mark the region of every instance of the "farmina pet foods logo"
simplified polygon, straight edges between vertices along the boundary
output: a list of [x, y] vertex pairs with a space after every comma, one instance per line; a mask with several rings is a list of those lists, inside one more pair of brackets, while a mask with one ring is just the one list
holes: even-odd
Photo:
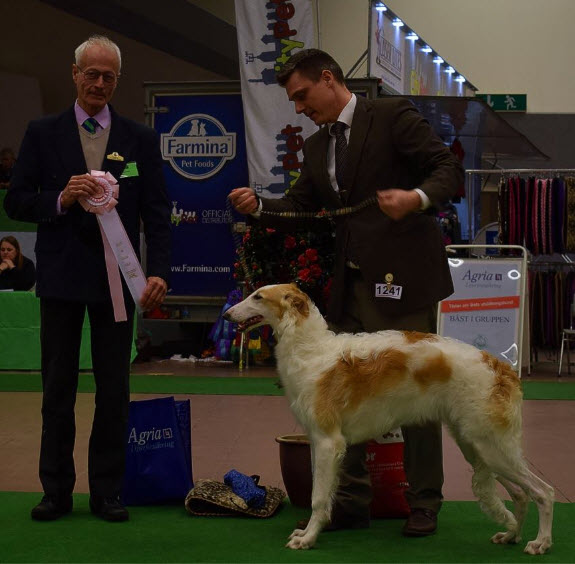
[[176, 172], [185, 177], [194, 180], [200, 180], [208, 178], [214, 175], [224, 166], [227, 161], [235, 158], [236, 152], [236, 133], [227, 131], [221, 122], [211, 116], [204, 114], [192, 114], [183, 118], [175, 124], [170, 133], [161, 135], [162, 157], [168, 160]]

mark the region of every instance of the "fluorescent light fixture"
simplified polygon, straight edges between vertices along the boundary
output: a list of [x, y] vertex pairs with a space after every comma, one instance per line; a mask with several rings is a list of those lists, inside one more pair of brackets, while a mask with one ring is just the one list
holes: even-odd
[[411, 32], [405, 36], [407, 40], [416, 41], [419, 39], [418, 35], [413, 32]]
[[384, 12], [387, 11], [387, 7], [381, 2], [376, 2], [375, 7], [376, 10], [380, 12]]
[[433, 51], [431, 47], [427, 45], [425, 45], [425, 46], [421, 48], [421, 51], [425, 53], [431, 53]]
[[446, 70], [444, 71], [447, 73], [451, 74], [455, 73], [455, 69], [451, 66], [448, 66]]
[[398, 18], [395, 18], [391, 24], [397, 27], [401, 27], [405, 24]]
[[444, 61], [440, 56], [436, 56], [433, 60], [433, 63], [440, 64], [444, 63]]
[[461, 82], [462, 83], [466, 81], [466, 80], [462, 75], [458, 75], [455, 79], [457, 82]]

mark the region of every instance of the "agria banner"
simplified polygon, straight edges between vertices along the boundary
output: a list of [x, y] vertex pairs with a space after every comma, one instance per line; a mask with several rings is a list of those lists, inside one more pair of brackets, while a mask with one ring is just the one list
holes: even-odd
[[247, 151], [250, 185], [262, 196], [279, 197], [298, 179], [302, 163], [303, 140], [316, 131], [317, 127], [306, 117], [295, 113], [293, 103], [288, 100], [285, 90], [276, 83], [276, 74], [293, 54], [302, 49], [316, 47], [311, 0], [270, 0], [266, 1], [246, 0], [235, 0], [236, 23], [239, 50], [243, 105], [246, 124]]
[[237, 90], [230, 92], [199, 93], [194, 91], [193, 84], [185, 86], [176, 85], [169, 94], [155, 93], [154, 105], [162, 110], [154, 115], [154, 127], [160, 135], [162, 155], [165, 161], [164, 172], [172, 207], [171, 217], [173, 236], [172, 267], [170, 286], [172, 295], [191, 296], [224, 296], [236, 286], [233, 276], [233, 265], [236, 259], [231, 227], [233, 220], [231, 208], [227, 204], [227, 196], [233, 188], [247, 185], [248, 179], [241, 94]]

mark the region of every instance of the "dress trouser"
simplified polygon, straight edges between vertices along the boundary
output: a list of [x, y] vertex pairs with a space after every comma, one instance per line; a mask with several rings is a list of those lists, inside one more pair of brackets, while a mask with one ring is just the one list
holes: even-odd
[[126, 322], [115, 323], [111, 302], [86, 303], [41, 298], [41, 339], [43, 392], [42, 411], [42, 430], [39, 473], [45, 494], [57, 497], [72, 495], [76, 478], [73, 452], [76, 432], [74, 410], [77, 390], [82, 327], [86, 309], [90, 319], [92, 364], [96, 389], [94, 418], [89, 442], [88, 467], [90, 494], [107, 497], [120, 495], [125, 465], [125, 437], [129, 406], [129, 377], [133, 327], [134, 304], [131, 300], [126, 302], [128, 318]]
[[[438, 512], [442, 504], [443, 468], [441, 424], [432, 423], [419, 426], [402, 427], [404, 442], [404, 465], [409, 486], [406, 492], [406, 500], [411, 508], [425, 508]], [[391, 329], [436, 332], [436, 312], [434, 307], [404, 315], [391, 317], [382, 315], [373, 305], [372, 296], [374, 289], [364, 281], [359, 270], [347, 268], [348, 279], [343, 318], [330, 328], [337, 332], [372, 332]], [[333, 518], [369, 520], [369, 505], [371, 501], [371, 487], [369, 474], [366, 465], [366, 443], [348, 447], [342, 466], [339, 485], [336, 495], [333, 511]]]

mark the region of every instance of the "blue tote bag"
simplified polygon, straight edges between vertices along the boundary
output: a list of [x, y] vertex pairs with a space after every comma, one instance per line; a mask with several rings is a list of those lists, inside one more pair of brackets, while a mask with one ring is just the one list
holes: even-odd
[[189, 490], [193, 487], [191, 457], [191, 427], [190, 400], [175, 401], [173, 396], [148, 400], [134, 401], [130, 402], [130, 408], [126, 442], [126, 466], [122, 499], [125, 505], [141, 505], [171, 501], [184, 500]]

